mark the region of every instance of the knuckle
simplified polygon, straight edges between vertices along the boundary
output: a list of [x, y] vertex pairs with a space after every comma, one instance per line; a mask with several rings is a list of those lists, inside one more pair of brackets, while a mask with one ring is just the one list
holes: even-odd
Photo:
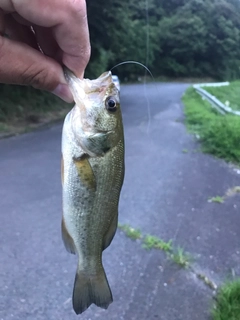
[[89, 61], [91, 52], [91, 48], [90, 46], [88, 47], [81, 48], [80, 52], [81, 56], [83, 62], [87, 64]]
[[77, 14], [82, 16], [86, 16], [86, 4], [85, 0], [67, 0], [68, 6], [70, 10], [73, 14]]

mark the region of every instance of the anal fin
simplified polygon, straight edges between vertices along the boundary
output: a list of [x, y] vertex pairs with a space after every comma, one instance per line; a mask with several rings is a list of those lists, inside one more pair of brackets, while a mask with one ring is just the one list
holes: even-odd
[[62, 218], [62, 222], [61, 226], [62, 232], [62, 237], [65, 247], [67, 251], [73, 254], [76, 254], [76, 250], [75, 247], [74, 242], [67, 229], [66, 226], [64, 219], [65, 218]]
[[115, 214], [115, 215], [107, 232], [104, 237], [103, 242], [103, 250], [105, 250], [111, 243], [113, 239], [116, 232], [118, 220], [118, 214]]

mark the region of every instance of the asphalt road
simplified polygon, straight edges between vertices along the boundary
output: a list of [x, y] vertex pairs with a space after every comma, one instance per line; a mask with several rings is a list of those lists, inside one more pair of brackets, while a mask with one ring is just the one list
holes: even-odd
[[[156, 250], [146, 251], [138, 241], [134, 242], [118, 230], [111, 246], [104, 252], [104, 265], [114, 297], [114, 301], [106, 312], [92, 305], [85, 313], [77, 317], [72, 310], [71, 297], [76, 267], [76, 257], [66, 252], [62, 243], [60, 231], [61, 213], [60, 157], [61, 124], [50, 128], [0, 141], [0, 320], [73, 320], [78, 318], [85, 320], [205, 320], [209, 319], [209, 309], [211, 305], [213, 292], [189, 270], [183, 270], [166, 258], [165, 254]], [[224, 162], [199, 152], [199, 147], [192, 136], [187, 133], [183, 121], [183, 107], [180, 101], [187, 84], [149, 84], [145, 87], [138, 85], [122, 86], [122, 107], [125, 130], [126, 150], [126, 175], [121, 197], [119, 222], [141, 229], [142, 233], [154, 235], [166, 240], [173, 239], [174, 245], [183, 247], [195, 257], [194, 269], [205, 275], [219, 285], [232, 271], [239, 275], [240, 257], [239, 252], [240, 196], [228, 197], [223, 204], [209, 203], [207, 198], [219, 195], [224, 195], [228, 189], [240, 184], [238, 171]], [[150, 107], [150, 121], [148, 106]]]

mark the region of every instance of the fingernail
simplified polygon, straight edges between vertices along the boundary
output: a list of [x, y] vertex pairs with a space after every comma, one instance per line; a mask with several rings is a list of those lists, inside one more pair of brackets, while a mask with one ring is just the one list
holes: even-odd
[[60, 84], [51, 92], [55, 95], [59, 97], [66, 102], [70, 103], [73, 102], [73, 97], [69, 88], [68, 85], [62, 84]]

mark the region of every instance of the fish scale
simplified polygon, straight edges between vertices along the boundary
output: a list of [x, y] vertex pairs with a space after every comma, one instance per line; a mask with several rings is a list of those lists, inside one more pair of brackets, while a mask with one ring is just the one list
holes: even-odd
[[65, 118], [62, 135], [62, 178], [63, 202], [62, 236], [66, 249], [70, 252], [78, 255], [78, 263], [73, 292], [73, 308], [77, 315], [82, 313], [93, 303], [102, 308], [107, 308], [112, 301], [112, 295], [102, 263], [102, 251], [109, 246], [116, 232], [118, 216], [118, 204], [124, 176], [124, 139], [122, 119], [119, 98], [119, 93], [112, 80], [111, 72], [106, 72], [95, 80], [81, 79], [76, 78], [70, 71], [65, 70], [65, 74], [74, 98], [76, 105]]

